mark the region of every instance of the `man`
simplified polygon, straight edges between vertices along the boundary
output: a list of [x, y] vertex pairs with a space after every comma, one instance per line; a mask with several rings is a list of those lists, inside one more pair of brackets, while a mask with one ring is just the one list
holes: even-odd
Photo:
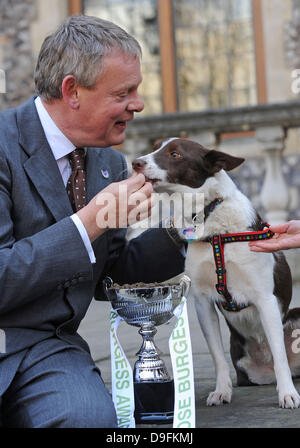
[[152, 187], [141, 174], [126, 179], [126, 164], [122, 155], [108, 146], [123, 143], [127, 124], [144, 106], [137, 90], [141, 81], [139, 44], [123, 30], [109, 22], [86, 16], [68, 18], [59, 29], [45, 40], [40, 51], [35, 74], [37, 96], [18, 108], [2, 112], [0, 116], [0, 328], [5, 335], [6, 349], [0, 356], [0, 393], [3, 425], [9, 427], [111, 427], [117, 424], [112, 400], [90, 355], [87, 345], [77, 333], [77, 329], [93, 297], [103, 299], [102, 282], [107, 274], [118, 284], [127, 283], [161, 281], [173, 277], [183, 271], [184, 263], [181, 246], [167, 229], [151, 229], [128, 243], [125, 238], [124, 216], [118, 216], [117, 211], [125, 208], [125, 216], [146, 216], [151, 208]]

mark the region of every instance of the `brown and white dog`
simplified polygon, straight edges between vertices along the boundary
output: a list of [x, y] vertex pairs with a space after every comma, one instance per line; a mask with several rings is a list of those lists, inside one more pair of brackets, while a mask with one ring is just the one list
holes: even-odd
[[[159, 143], [151, 154], [140, 157], [133, 162], [134, 170], [141, 172], [153, 183], [154, 187], [164, 188], [170, 192], [203, 192], [206, 206], [216, 198], [221, 198], [221, 202], [214, 208], [206, 219], [202, 236], [187, 246], [186, 271], [192, 281], [191, 293], [195, 299], [198, 318], [213, 359], [216, 371], [216, 387], [207, 398], [207, 405], [217, 405], [231, 401], [232, 389], [230, 370], [225, 357], [221, 337], [218, 315], [215, 304], [220, 304], [222, 297], [216, 290], [216, 268], [211, 244], [205, 240], [209, 236], [263, 229], [262, 221], [248, 199], [239, 190], [226, 172], [238, 167], [244, 160], [219, 151], [206, 149], [199, 144], [185, 139], [173, 138]], [[300, 355], [292, 350], [293, 339], [292, 334], [294, 329], [300, 328], [300, 308], [288, 310], [292, 292], [291, 274], [283, 253], [259, 253], [251, 252], [247, 243], [243, 242], [224, 245], [228, 289], [236, 304], [248, 306], [237, 312], [228, 311], [219, 307], [230, 329], [231, 358], [237, 374], [237, 386], [277, 383], [279, 406], [283, 408], [299, 408], [300, 398], [291, 377], [300, 375]], [[185, 239], [183, 229], [177, 229], [180, 236]]]

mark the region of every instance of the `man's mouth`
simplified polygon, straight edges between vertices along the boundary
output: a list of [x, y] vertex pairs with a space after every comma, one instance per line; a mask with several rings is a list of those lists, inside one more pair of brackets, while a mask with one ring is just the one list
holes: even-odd
[[115, 126], [119, 127], [118, 128], [123, 130], [126, 129], [127, 122], [125, 121], [116, 121], [115, 124]]

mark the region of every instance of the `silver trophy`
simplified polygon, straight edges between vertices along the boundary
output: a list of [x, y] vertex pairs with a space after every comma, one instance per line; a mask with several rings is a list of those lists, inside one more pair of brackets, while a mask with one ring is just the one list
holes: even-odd
[[153, 339], [157, 331], [156, 326], [167, 323], [174, 315], [175, 308], [180, 304], [182, 297], [188, 295], [191, 281], [185, 274], [177, 284], [144, 285], [136, 287], [114, 285], [112, 279], [108, 278], [104, 279], [104, 289], [113, 309], [130, 325], [140, 327], [139, 332], [143, 340], [140, 350], [135, 354], [139, 357], [135, 363], [133, 375], [134, 381], [135, 405], [135, 418], [137, 423], [168, 423], [173, 420], [174, 400], [174, 385], [163, 360], [159, 357], [158, 350]]

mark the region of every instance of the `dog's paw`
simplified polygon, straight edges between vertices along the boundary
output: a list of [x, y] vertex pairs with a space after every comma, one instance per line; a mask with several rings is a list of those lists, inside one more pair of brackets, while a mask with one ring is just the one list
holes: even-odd
[[292, 409], [299, 408], [300, 404], [300, 397], [298, 393], [294, 387], [293, 390], [287, 392], [281, 393], [279, 393], [279, 407]]
[[221, 405], [225, 403], [230, 403], [231, 399], [232, 393], [231, 389], [228, 389], [224, 391], [216, 390], [210, 393], [207, 399], [207, 406], [214, 406]]

